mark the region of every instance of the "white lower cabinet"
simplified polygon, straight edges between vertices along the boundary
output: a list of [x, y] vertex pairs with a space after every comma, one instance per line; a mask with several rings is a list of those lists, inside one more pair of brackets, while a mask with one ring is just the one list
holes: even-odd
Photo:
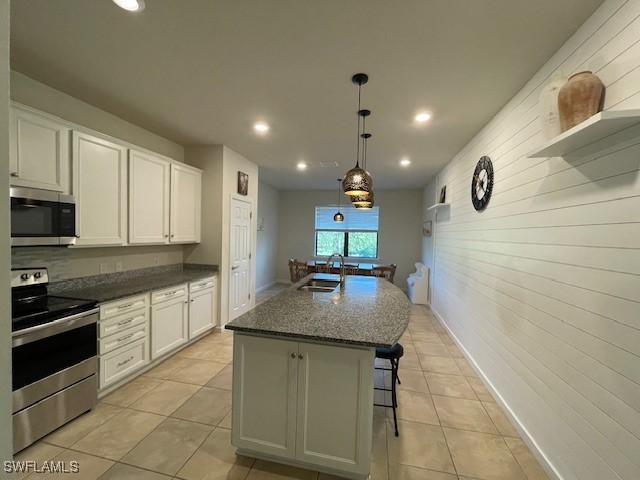
[[190, 302], [189, 305], [189, 339], [192, 339], [217, 326], [217, 297], [216, 278], [212, 277], [200, 281], [191, 283], [189, 287]]
[[102, 389], [128, 376], [143, 367], [149, 362], [148, 353], [148, 343], [145, 337], [111, 352], [105, 355], [100, 355], [100, 388]]
[[152, 293], [151, 322], [151, 358], [155, 359], [173, 350], [186, 343], [189, 339], [189, 326], [188, 289], [187, 284]]
[[289, 463], [298, 463], [303, 466], [315, 466], [326, 471], [346, 473], [355, 477], [366, 476], [370, 469], [373, 408], [373, 353], [371, 349], [316, 344], [239, 334], [234, 335], [234, 351], [232, 443], [245, 453], [278, 457]]
[[100, 389], [104, 389], [139, 370], [149, 364], [149, 294], [136, 295], [100, 305], [100, 313], [98, 333], [99, 375], [99, 381]]

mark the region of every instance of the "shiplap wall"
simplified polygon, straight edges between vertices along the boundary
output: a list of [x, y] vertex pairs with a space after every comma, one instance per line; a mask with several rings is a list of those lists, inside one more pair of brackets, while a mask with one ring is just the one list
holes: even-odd
[[[570, 158], [527, 159], [525, 154], [543, 142], [538, 116], [539, 92], [558, 68], [566, 75], [584, 69], [594, 70], [607, 86], [605, 110], [640, 109], [640, 0], [607, 0], [503, 109], [437, 176], [438, 189], [446, 183], [450, 208], [439, 212], [435, 243], [435, 285], [432, 306], [503, 401], [557, 478], [587, 480], [640, 479], [640, 129], [636, 126], [608, 139], [605, 144], [589, 146]], [[470, 197], [471, 175], [480, 156], [488, 155], [493, 159], [495, 174], [494, 193], [487, 209], [480, 214], [473, 209]]]

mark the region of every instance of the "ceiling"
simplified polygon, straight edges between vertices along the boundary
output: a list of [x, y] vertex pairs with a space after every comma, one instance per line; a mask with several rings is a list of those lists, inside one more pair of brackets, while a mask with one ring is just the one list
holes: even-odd
[[[585, 20], [603, 0], [405, 0], [393, 3], [387, 0], [147, 0], [144, 12], [131, 14], [117, 7], [109, 0], [13, 0], [11, 31], [12, 67], [18, 71], [184, 145], [224, 143], [261, 166], [261, 177], [278, 188], [334, 188], [336, 179], [355, 162], [356, 90], [349, 78], [358, 71], [369, 73], [370, 81], [363, 89], [363, 105], [373, 112], [366, 125], [373, 136], [369, 142], [369, 167], [377, 188], [410, 188], [422, 186], [494, 115]], [[420, 128], [412, 119], [421, 110], [433, 112], [433, 120]], [[271, 131], [261, 137], [251, 127], [258, 120], [269, 122]], [[294, 166], [303, 159], [310, 167], [299, 173]], [[403, 156], [413, 161], [407, 169], [397, 165]]]

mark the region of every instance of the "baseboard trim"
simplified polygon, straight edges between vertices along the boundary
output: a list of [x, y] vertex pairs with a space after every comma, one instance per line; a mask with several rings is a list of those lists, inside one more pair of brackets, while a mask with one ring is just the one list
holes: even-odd
[[278, 282], [274, 280], [274, 281], [271, 282], [265, 285], [258, 288], [256, 288], [256, 294], [261, 292], [273, 286]]
[[431, 311], [439, 322], [447, 331], [470, 364], [482, 379], [490, 393], [505, 412], [525, 443], [526, 443], [549, 477], [555, 480], [563, 480], [563, 478], [532, 436], [488, 377], [479, 366], [473, 357], [446, 323], [441, 315], [430, 305]]

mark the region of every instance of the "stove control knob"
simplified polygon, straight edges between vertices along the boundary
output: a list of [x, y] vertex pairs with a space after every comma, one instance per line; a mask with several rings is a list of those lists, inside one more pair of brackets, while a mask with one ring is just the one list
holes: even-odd
[[34, 276], [34, 279], [38, 279], [41, 278], [41, 272], [35, 272], [33, 276]]
[[22, 273], [20, 277], [23, 281], [26, 281], [32, 276], [26, 273]]

